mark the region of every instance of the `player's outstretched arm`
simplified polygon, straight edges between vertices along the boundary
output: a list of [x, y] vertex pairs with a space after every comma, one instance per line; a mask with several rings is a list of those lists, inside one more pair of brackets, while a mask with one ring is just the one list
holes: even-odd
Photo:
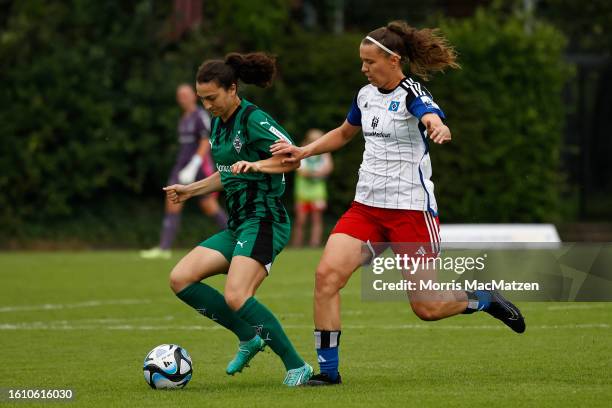
[[353, 126], [345, 120], [341, 126], [330, 131], [315, 141], [303, 147], [299, 147], [288, 143], [284, 140], [280, 140], [274, 143], [270, 148], [270, 150], [274, 156], [283, 155], [290, 155], [282, 161], [288, 163], [298, 162], [304, 158], [338, 150], [350, 141], [357, 133], [360, 129], [360, 126]]
[[235, 174], [254, 172], [258, 172], [272, 174], [286, 173], [294, 170], [300, 167], [300, 162], [285, 162], [286, 157], [282, 156], [272, 156], [270, 158], [254, 162], [240, 161], [232, 165], [232, 172]]
[[206, 178], [190, 184], [186, 185], [177, 184], [165, 187], [163, 189], [166, 193], [168, 200], [176, 204], [183, 202], [194, 196], [201, 195], [223, 190], [223, 186], [221, 180], [219, 172], [215, 172], [215, 173]]
[[435, 143], [441, 144], [446, 143], [451, 141], [452, 136], [449, 128], [444, 124], [439, 116], [435, 113], [427, 113], [421, 117], [421, 121], [426, 127], [429, 136], [431, 140]]

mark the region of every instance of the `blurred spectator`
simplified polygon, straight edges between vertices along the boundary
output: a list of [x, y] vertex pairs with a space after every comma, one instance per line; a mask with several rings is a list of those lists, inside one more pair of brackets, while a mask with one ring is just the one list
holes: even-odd
[[[333, 161], [330, 153], [326, 153], [321, 155], [309, 157], [301, 161], [301, 167], [297, 170], [295, 182], [295, 221], [292, 245], [297, 247], [302, 246], [304, 231], [304, 225], [307, 220], [309, 213], [311, 216], [311, 234], [309, 244], [312, 247], [317, 247], [321, 244], [321, 240], [323, 228], [323, 214], [327, 206], [327, 192], [326, 179], [333, 169]], [[311, 143], [321, 137], [324, 133], [318, 129], [312, 129], [307, 132], [303, 145]]]
[[[214, 166], [210, 152], [209, 138], [211, 130], [211, 122], [210, 113], [198, 106], [197, 97], [191, 85], [182, 84], [177, 87], [176, 96], [177, 102], [183, 112], [178, 124], [178, 141], [180, 146], [174, 166], [171, 171], [167, 185], [191, 183], [209, 176], [214, 173]], [[168, 259], [171, 255], [171, 247], [179, 228], [183, 203], [177, 204], [166, 201], [165, 214], [158, 246], [141, 252], [142, 258], [153, 259], [157, 258]], [[203, 212], [214, 220], [220, 230], [226, 228], [227, 218], [225, 212], [218, 204], [218, 193], [213, 193], [200, 197], [199, 204]]]

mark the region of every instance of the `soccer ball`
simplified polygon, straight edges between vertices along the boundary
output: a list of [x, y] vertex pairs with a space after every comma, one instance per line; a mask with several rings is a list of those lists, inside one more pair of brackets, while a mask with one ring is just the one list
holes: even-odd
[[181, 388], [185, 387], [192, 377], [193, 370], [193, 366], [191, 358], [186, 350], [178, 345], [170, 344], [164, 344], [156, 347], [147, 354], [144, 361], [143, 370], [145, 381], [154, 389], [168, 389]]

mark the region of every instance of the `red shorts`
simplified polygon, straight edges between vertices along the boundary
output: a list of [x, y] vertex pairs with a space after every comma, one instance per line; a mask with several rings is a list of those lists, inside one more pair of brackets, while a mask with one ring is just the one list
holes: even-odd
[[[330, 234], [343, 233], [369, 244], [388, 243], [401, 243], [401, 246], [391, 244], [395, 252], [435, 255], [439, 253], [440, 236], [439, 231], [439, 218], [426, 211], [378, 208], [365, 205], [354, 201], [348, 211], [343, 214]], [[378, 254], [385, 248], [374, 245], [373, 251]]]
[[311, 213], [317, 211], [322, 211], [326, 209], [327, 205], [326, 201], [322, 200], [320, 201], [310, 201], [296, 202], [296, 211], [303, 213]]

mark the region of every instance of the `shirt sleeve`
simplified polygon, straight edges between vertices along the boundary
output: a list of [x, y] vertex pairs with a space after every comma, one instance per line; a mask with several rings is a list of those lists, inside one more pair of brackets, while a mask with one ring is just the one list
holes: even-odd
[[436, 113], [440, 118], [445, 119], [445, 114], [441, 109], [433, 100], [430, 96], [426, 95], [422, 95], [414, 98], [410, 103], [408, 107], [409, 112], [420, 120], [425, 113]]
[[289, 134], [276, 122], [261, 111], [257, 110], [251, 114], [248, 119], [248, 143], [252, 145], [255, 149], [263, 153], [267, 156], [271, 156], [269, 149], [273, 143], [279, 140], [283, 140], [293, 145], [294, 143]]
[[346, 118], [349, 123], [350, 124], [354, 126], [361, 126], [361, 111], [357, 103], [357, 94], [353, 99], [352, 104]]
[[435, 103], [431, 94], [425, 87], [418, 82], [410, 79], [401, 86], [407, 91], [406, 104], [409, 112], [420, 120], [425, 113], [436, 113], [440, 118], [444, 119], [445, 115], [441, 108]]

